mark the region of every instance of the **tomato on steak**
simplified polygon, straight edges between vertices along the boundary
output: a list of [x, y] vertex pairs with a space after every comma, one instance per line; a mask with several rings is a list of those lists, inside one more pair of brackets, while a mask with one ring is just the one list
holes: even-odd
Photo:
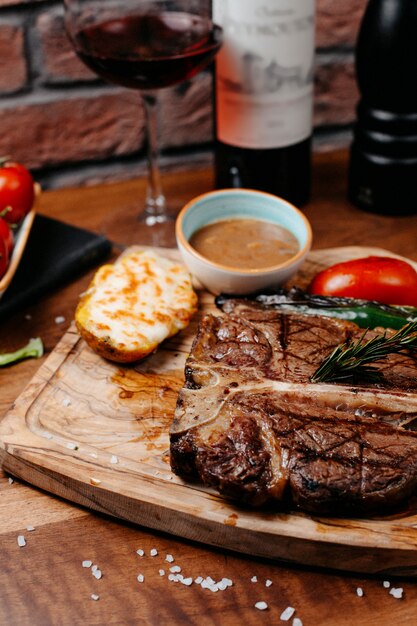
[[388, 257], [371, 256], [366, 258], [362, 258], [336, 264], [318, 273], [312, 281], [309, 288], [310, 293], [330, 296], [349, 297], [358, 299], [373, 300], [387, 304], [391, 304], [417, 306], [417, 271], [408, 263], [399, 259]]

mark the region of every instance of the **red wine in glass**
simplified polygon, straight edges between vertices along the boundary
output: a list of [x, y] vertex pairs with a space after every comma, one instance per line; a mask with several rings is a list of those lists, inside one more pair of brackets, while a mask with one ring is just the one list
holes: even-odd
[[207, 65], [217, 52], [221, 44], [221, 29], [213, 24], [210, 19], [182, 12], [165, 12], [152, 14], [132, 15], [87, 26], [76, 33], [74, 37], [75, 50], [79, 56], [95, 73], [112, 82], [135, 89], [152, 89], [170, 86], [190, 78]]
[[80, 59], [97, 74], [110, 82], [141, 91], [145, 108], [146, 126], [148, 142], [148, 187], [144, 210], [141, 219], [150, 225], [166, 221], [172, 217], [167, 210], [166, 201], [162, 190], [158, 161], [156, 105], [157, 99], [155, 90], [177, 84], [194, 76], [211, 62], [221, 45], [222, 30], [211, 21], [211, 0], [173, 0], [161, 2], [161, 0], [92, 0], [64, 0], [66, 29], [72, 44]]

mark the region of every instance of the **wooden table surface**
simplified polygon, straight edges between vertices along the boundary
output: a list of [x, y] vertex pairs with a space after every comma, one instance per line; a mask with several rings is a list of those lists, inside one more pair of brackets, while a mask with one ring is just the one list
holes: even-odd
[[[0, 625], [84, 625], [257, 624], [280, 624], [280, 614], [290, 605], [304, 626], [401, 625], [417, 625], [417, 582], [406, 580], [391, 581], [391, 586], [404, 588], [402, 599], [393, 598], [381, 579], [300, 568], [248, 558], [180, 540], [93, 513], [15, 480], [0, 472], [0, 556], [2, 565], [0, 573]], [[312, 201], [304, 210], [313, 227], [315, 249], [347, 244], [379, 246], [417, 260], [417, 216], [405, 218], [385, 217], [364, 213], [346, 202], [346, 153], [319, 154], [314, 159]], [[39, 203], [39, 212], [104, 234], [121, 246], [135, 243], [175, 246], [172, 224], [155, 231], [147, 229], [136, 219], [145, 188], [143, 179], [129, 182], [89, 188], [44, 192]], [[33, 336], [42, 336], [47, 353], [52, 350], [72, 319], [78, 297], [92, 278], [90, 272], [3, 322], [0, 329], [0, 351], [15, 350]], [[212, 171], [198, 170], [164, 176], [165, 192], [178, 208], [188, 199], [212, 188]], [[0, 371], [0, 416], [4, 415], [40, 365], [38, 360], [30, 360]], [[160, 568], [167, 571], [171, 565], [164, 560], [171, 553], [185, 576], [211, 576], [215, 581], [225, 577], [232, 579], [233, 587], [215, 593], [196, 585], [187, 587], [159, 575]], [[90, 559], [103, 573], [99, 581], [81, 563]], [[260, 611], [254, 605], [259, 601], [267, 602], [268, 610]], [[17, 535], [25, 535], [26, 546], [18, 547]], [[62, 324], [54, 321], [60, 315], [66, 319]], [[137, 574], [144, 574], [144, 582], [138, 582]], [[159, 552], [156, 556], [149, 555], [153, 547]], [[356, 593], [359, 586], [363, 591], [362, 598]], [[144, 557], [137, 554], [138, 548], [144, 550]]]

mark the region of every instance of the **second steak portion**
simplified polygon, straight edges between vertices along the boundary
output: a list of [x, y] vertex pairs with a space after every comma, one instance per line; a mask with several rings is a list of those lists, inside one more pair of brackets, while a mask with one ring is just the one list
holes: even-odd
[[389, 368], [383, 368], [384, 385], [375, 388], [309, 383], [310, 376], [331, 350], [346, 339], [363, 333], [354, 324], [332, 319], [287, 315], [237, 303], [226, 318], [206, 316], [202, 321], [186, 366], [186, 383], [180, 394], [171, 433], [171, 462], [173, 471], [187, 479], [199, 480], [240, 501], [256, 505], [273, 500], [285, 500], [309, 511], [328, 513], [351, 511], [358, 513], [395, 505], [413, 493], [417, 485], [417, 435], [412, 429], [417, 417], [417, 399], [414, 393], [417, 373], [413, 356], [396, 357]]

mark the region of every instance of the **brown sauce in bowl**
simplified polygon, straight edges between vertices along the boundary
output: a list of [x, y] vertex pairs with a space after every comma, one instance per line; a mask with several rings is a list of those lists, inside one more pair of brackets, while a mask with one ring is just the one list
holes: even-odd
[[290, 231], [283, 227], [273, 223], [255, 219], [235, 218], [234, 219], [222, 220], [209, 224], [196, 231], [189, 240], [190, 245], [200, 254], [211, 261], [229, 267], [241, 269], [262, 269], [283, 263], [296, 255], [300, 248], [299, 243], [296, 238]]

